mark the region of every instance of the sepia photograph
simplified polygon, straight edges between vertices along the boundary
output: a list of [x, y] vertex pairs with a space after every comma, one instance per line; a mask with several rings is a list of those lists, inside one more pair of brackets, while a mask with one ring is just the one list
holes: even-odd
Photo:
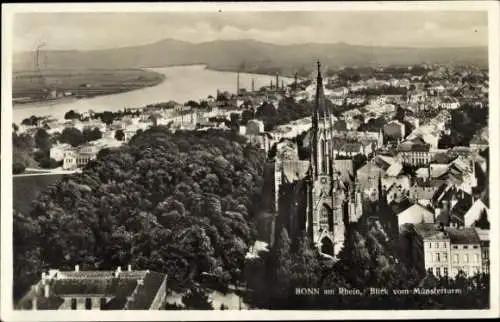
[[[325, 318], [374, 317], [400, 316], [438, 318], [455, 311], [453, 318], [498, 316], [498, 182], [498, 53], [498, 3], [487, 1], [470, 2], [382, 3], [260, 3], [52, 4], [2, 5], [2, 104], [2, 320], [145, 319], [141, 312], [154, 311], [147, 319], [239, 319], [312, 318], [315, 311]], [[134, 310], [133, 315], [116, 315], [125, 310]]]

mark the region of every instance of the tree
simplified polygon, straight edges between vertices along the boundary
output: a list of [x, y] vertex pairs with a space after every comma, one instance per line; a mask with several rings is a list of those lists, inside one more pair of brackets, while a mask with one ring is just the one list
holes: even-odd
[[278, 306], [284, 305], [284, 301], [291, 295], [292, 265], [291, 250], [291, 242], [286, 228], [282, 228], [279, 236], [272, 250], [274, 260], [272, 266], [271, 282], [273, 286], [271, 290], [272, 296]]
[[81, 114], [78, 113], [73, 110], [71, 110], [66, 113], [65, 114], [64, 118], [67, 120], [81, 119]]
[[182, 301], [186, 308], [190, 309], [201, 310], [213, 310], [212, 302], [207, 295], [202, 289], [198, 288], [192, 288], [187, 295], [182, 296]]
[[24, 164], [18, 162], [14, 162], [13, 165], [13, 174], [19, 174], [24, 172], [26, 167], [25, 166]]
[[50, 136], [45, 129], [38, 129], [35, 134], [35, 137], [34, 137], [36, 145], [37, 148], [43, 151], [49, 151], [52, 145]]
[[68, 143], [74, 147], [76, 147], [84, 143], [85, 139], [81, 131], [76, 128], [72, 127], [68, 128], [65, 128], [61, 134], [61, 138], [60, 139], [62, 143]]
[[[118, 130], [116, 130], [115, 135], [115, 139], [119, 141], [123, 141], [125, 138], [125, 134], [124, 130], [120, 129]], [[138, 132], [138, 135], [140, 130], [140, 129], [136, 131]]]
[[[103, 269], [129, 264], [140, 269], [148, 269], [168, 274], [171, 285], [185, 287], [200, 281], [205, 274], [216, 277], [221, 286], [226, 286], [231, 279], [235, 281], [241, 278], [245, 256], [251, 243], [255, 240], [255, 227], [252, 222], [261, 209], [259, 203], [255, 202], [261, 194], [263, 182], [264, 153], [236, 134], [215, 130], [203, 132], [179, 131], [172, 133], [160, 126], [135, 135], [128, 144], [116, 149], [102, 150], [94, 161], [90, 162], [81, 174], [68, 175], [62, 180], [39, 194], [28, 217], [34, 220], [42, 228], [37, 240], [45, 266], [55, 266], [66, 269], [78, 264]], [[31, 257], [29, 249], [22, 249], [18, 260], [19, 264]]]
[[243, 111], [241, 117], [241, 123], [242, 125], [246, 125], [247, 124], [249, 120], [253, 119], [255, 117], [254, 113], [252, 109], [247, 109]]
[[85, 128], [82, 133], [84, 138], [85, 143], [86, 142], [98, 140], [102, 138], [102, 134], [100, 130], [98, 128], [94, 128], [90, 129], [91, 128]]
[[474, 226], [479, 228], [482, 229], [490, 229], [490, 222], [489, 222], [487, 213], [485, 209], [484, 208], [481, 212], [480, 217], [475, 221]]
[[320, 269], [317, 251], [311, 247], [311, 243], [306, 233], [304, 231], [298, 242], [297, 249], [292, 257], [292, 282], [295, 287], [316, 287], [319, 281], [319, 273]]

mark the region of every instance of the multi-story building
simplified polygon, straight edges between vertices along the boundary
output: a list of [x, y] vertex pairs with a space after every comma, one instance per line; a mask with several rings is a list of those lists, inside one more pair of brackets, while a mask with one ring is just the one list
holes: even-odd
[[62, 271], [55, 269], [51, 269], [47, 272], [42, 273], [41, 280], [33, 286], [29, 292], [17, 304], [17, 308], [21, 309], [42, 310], [157, 310], [161, 308], [166, 297], [167, 275], [147, 270], [132, 270], [130, 264], [127, 271], [122, 271], [120, 267], [113, 271], [80, 271], [78, 264], [74, 271]]
[[51, 158], [59, 162], [60, 160], [61, 162], [64, 158], [64, 155], [66, 151], [71, 149], [71, 147], [70, 145], [65, 143], [60, 143], [62, 144], [56, 144], [51, 147], [50, 152], [50, 158]]
[[[466, 276], [471, 276], [477, 273], [485, 272], [485, 268], [483, 264], [481, 242], [479, 236], [474, 228], [460, 227], [446, 227], [442, 228], [434, 224], [426, 223], [415, 225], [416, 237], [410, 247], [415, 247], [416, 253], [424, 256], [417, 256], [416, 259], [420, 259], [416, 263], [419, 267], [431, 272], [437, 276], [446, 276], [455, 277], [461, 270]], [[483, 244], [483, 248], [489, 248], [489, 245]]]
[[485, 229], [475, 228], [475, 229], [480, 241], [481, 254], [482, 266], [482, 271], [485, 273], [489, 273], [490, 259], [489, 252], [490, 238], [489, 229]]
[[85, 166], [88, 162], [95, 159], [100, 149], [98, 145], [89, 143], [83, 145], [78, 148], [67, 149], [64, 153], [63, 165], [63, 169], [67, 170], [71, 170]]
[[418, 138], [411, 141], [407, 141], [400, 144], [398, 148], [399, 155], [403, 163], [414, 166], [418, 166], [427, 164], [432, 161], [432, 156], [429, 145], [424, 142]]

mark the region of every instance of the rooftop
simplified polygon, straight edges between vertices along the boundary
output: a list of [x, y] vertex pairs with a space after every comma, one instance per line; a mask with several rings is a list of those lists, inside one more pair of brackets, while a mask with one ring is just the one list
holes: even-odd
[[[49, 270], [49, 276], [45, 278], [42, 275], [42, 280], [35, 286], [39, 289], [34, 293], [29, 293], [33, 299], [36, 299], [38, 309], [58, 309], [67, 297], [87, 295], [91, 297], [96, 296], [104, 296], [112, 298], [102, 309], [149, 309], [160, 288], [166, 279], [165, 274], [144, 270], [112, 271], [108, 270], [104, 271], [80, 271], [77, 269], [74, 271], [67, 271]], [[49, 287], [49, 297], [43, 296], [41, 289], [45, 282]], [[27, 308], [29, 301], [24, 300], [21, 304], [22, 308]]]

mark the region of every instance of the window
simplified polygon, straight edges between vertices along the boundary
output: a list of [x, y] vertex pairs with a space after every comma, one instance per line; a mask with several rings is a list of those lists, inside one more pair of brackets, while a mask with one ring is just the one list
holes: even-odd
[[438, 261], [437, 255], [435, 252], [433, 255], [433, 260], [434, 262]]
[[435, 248], [439, 248], [439, 243], [436, 243], [435, 246]]
[[453, 262], [456, 263], [460, 262], [459, 261], [459, 255], [458, 254], [454, 254], [453, 258]]
[[443, 243], [442, 246], [443, 248], [447, 248], [447, 244], [445, 243]]
[[469, 259], [469, 258], [468, 254], [464, 254], [463, 259], [465, 263], [468, 263]]
[[480, 257], [479, 254], [475, 254], [474, 259], [474, 260], [476, 263], [480, 261]]
[[458, 246], [454, 245], [453, 248], [454, 249], [458, 249]]
[[434, 270], [436, 270], [436, 276], [441, 276], [440, 272], [440, 268], [438, 267]]
[[443, 261], [447, 261], [448, 260], [447, 255], [447, 253], [442, 253], [442, 257]]
[[473, 249], [477, 249], [478, 247], [479, 246], [475, 245], [474, 244]]
[[446, 266], [443, 270], [444, 272], [444, 276], [448, 276], [448, 269]]
[[106, 298], [101, 298], [100, 301], [100, 308], [101, 310], [104, 309], [104, 308], [106, 304]]
[[440, 259], [440, 254], [438, 253], [437, 252], [436, 257], [436, 258], [438, 262], [442, 259]]
[[76, 310], [77, 308], [77, 300], [76, 298], [72, 298], [71, 301], [71, 308], [72, 310]]
[[429, 242], [428, 247], [431, 248], [432, 248], [432, 242]]
[[85, 308], [86, 310], [90, 310], [92, 307], [92, 299], [90, 298], [86, 298], [85, 301]]
[[464, 245], [463, 248], [464, 249], [468, 249], [468, 245]]
[[327, 230], [333, 230], [333, 218], [331, 210], [325, 205], [322, 206], [320, 217], [320, 228]]

